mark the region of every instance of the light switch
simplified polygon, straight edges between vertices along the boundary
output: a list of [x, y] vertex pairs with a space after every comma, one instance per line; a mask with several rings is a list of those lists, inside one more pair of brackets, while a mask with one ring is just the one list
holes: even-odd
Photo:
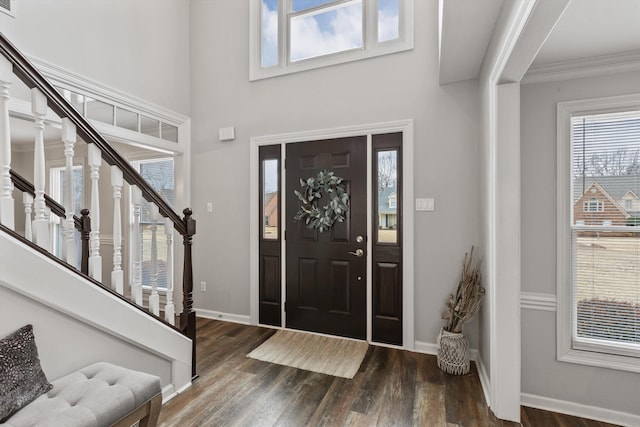
[[435, 209], [435, 202], [433, 198], [417, 198], [415, 201], [415, 207], [416, 211], [434, 211]]
[[212, 213], [213, 209], [213, 207], [212, 202], [208, 202], [206, 206], [207, 211], [208, 213]]

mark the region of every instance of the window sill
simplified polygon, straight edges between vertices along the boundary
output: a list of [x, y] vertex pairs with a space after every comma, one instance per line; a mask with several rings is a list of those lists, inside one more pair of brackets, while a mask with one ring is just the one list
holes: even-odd
[[558, 361], [585, 365], [595, 367], [605, 368], [636, 373], [640, 373], [640, 358], [608, 354], [581, 350], [571, 349], [562, 354], [558, 354]]
[[254, 81], [310, 70], [376, 57], [405, 51], [414, 49], [413, 40], [408, 41], [404, 40], [397, 40], [381, 44], [379, 47], [368, 50], [354, 50], [331, 54], [309, 59], [299, 61], [291, 63], [284, 67], [276, 66], [265, 68], [260, 67], [256, 62], [251, 64], [249, 80]]

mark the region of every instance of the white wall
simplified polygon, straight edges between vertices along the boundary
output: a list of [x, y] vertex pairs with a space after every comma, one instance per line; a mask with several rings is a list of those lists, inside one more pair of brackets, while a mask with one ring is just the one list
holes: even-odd
[[[640, 75], [636, 72], [605, 77], [522, 85], [521, 101], [522, 207], [522, 291], [556, 295], [556, 116], [557, 102], [636, 93], [640, 93]], [[640, 382], [640, 374], [559, 362], [556, 361], [556, 312], [522, 309], [522, 392], [546, 397], [640, 415], [638, 388]]]
[[[84, 279], [45, 256], [4, 233], [0, 233], [0, 320], [0, 336], [3, 336], [30, 322], [44, 336], [43, 343], [42, 359], [47, 361], [45, 371], [52, 379], [99, 360], [110, 361], [161, 376], [164, 385], [173, 385], [177, 390], [191, 383], [191, 341], [176, 330], [158, 322], [148, 315], [98, 286], [93, 286]], [[167, 392], [171, 393], [172, 387], [168, 387]]]
[[171, 362], [142, 349], [137, 348], [126, 342], [37, 302], [0, 285], [0, 298], [3, 308], [0, 312], [0, 338], [5, 336], [26, 324], [34, 324], [34, 333], [43, 370], [50, 381], [96, 362], [105, 361], [160, 376], [163, 387], [171, 383]]
[[65, 0], [21, 0], [16, 2], [16, 19], [0, 12], [0, 31], [24, 53], [58, 66], [80, 75], [181, 113], [189, 115], [189, 2], [184, 0], [93, 0], [89, 1]]
[[[436, 211], [431, 213], [417, 212], [415, 222], [415, 326], [417, 341], [434, 342], [441, 324], [440, 315], [446, 297], [456, 286], [463, 256], [478, 239], [478, 194], [477, 190], [478, 98], [476, 80], [445, 86], [438, 85], [437, 2], [417, 0], [415, 6], [416, 25], [414, 50], [377, 58], [253, 82], [248, 82], [249, 8], [247, 1], [193, 0], [191, 4], [191, 60], [192, 102], [193, 204], [198, 227], [194, 245], [195, 307], [249, 316], [249, 224], [257, 219], [249, 217], [249, 138], [257, 136], [413, 118], [415, 122], [415, 159], [405, 159], [415, 163], [415, 197], [435, 197]], [[218, 142], [217, 129], [226, 126], [236, 126], [236, 141]], [[475, 323], [466, 330], [472, 337], [472, 346], [477, 346]], [[199, 281], [208, 281], [207, 293], [199, 292]], [[213, 201], [213, 214], [205, 213], [207, 201]]]

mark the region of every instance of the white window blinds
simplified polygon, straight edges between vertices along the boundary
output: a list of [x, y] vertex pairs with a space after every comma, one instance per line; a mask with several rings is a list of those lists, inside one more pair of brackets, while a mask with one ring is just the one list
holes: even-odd
[[580, 349], [607, 346], [612, 353], [640, 356], [640, 228], [635, 227], [640, 221], [640, 203], [633, 203], [640, 193], [640, 111], [573, 116], [571, 120], [572, 186], [571, 192], [572, 266], [572, 280], [573, 346]]

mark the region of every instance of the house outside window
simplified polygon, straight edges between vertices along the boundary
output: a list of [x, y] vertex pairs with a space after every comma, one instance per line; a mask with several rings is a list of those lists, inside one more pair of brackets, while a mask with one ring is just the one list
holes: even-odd
[[250, 80], [259, 79], [393, 53], [413, 48], [413, 0], [250, 0], [251, 10]]
[[604, 208], [604, 206], [603, 202], [596, 200], [598, 199], [592, 198], [589, 202], [584, 202], [583, 207], [583, 211], [586, 212], [603, 212]]
[[397, 196], [395, 192], [390, 195], [389, 194], [388, 203], [390, 209], [396, 209], [397, 203]]
[[625, 199], [625, 209], [628, 211], [632, 209], [633, 207], [633, 201], [631, 199], [627, 199], [626, 201]]
[[[625, 199], [626, 195], [640, 190], [640, 97], [625, 112], [609, 99], [602, 102], [608, 107], [599, 114], [598, 101], [577, 101], [560, 103], [558, 107], [558, 190], [559, 200], [564, 200], [558, 207], [558, 358], [562, 361], [640, 372], [640, 235], [628, 211], [629, 205]], [[624, 98], [622, 106], [630, 101]]]

